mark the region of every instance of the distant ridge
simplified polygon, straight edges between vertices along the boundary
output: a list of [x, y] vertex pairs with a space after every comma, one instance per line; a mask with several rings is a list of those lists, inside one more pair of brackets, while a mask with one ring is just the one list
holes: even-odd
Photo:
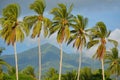
[[[54, 67], [55, 69], [59, 70], [59, 52], [60, 52], [59, 48], [56, 47], [48, 43], [45, 44], [44, 43], [41, 47], [42, 55], [42, 70], [44, 74], [50, 67]], [[23, 69], [24, 68], [29, 65], [33, 66], [34, 67], [36, 72], [38, 71], [38, 47], [33, 47], [35, 48], [32, 48], [23, 52], [18, 54], [18, 60], [19, 70]], [[78, 65], [78, 54], [68, 54], [64, 52], [63, 55], [63, 70], [61, 71], [65, 72], [70, 70], [77, 69]], [[94, 63], [93, 62], [93, 60], [89, 58], [84, 56], [82, 59], [82, 67], [87, 66], [94, 68], [98, 68], [98, 65], [97, 66], [93, 66], [93, 63], [94, 64], [98, 64], [98, 62], [96, 61], [94, 61]], [[13, 66], [15, 65], [14, 58], [14, 54], [10, 55], [5, 55], [1, 57], [3, 59]]]

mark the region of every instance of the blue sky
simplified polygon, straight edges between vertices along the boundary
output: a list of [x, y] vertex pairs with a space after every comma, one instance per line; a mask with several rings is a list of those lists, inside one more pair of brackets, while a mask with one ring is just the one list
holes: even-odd
[[[120, 38], [118, 38], [115, 34], [120, 32], [120, 9], [119, 11], [120, 5], [120, 0], [46, 0], [47, 7], [46, 8], [45, 13], [44, 15], [49, 18], [53, 18], [52, 17], [49, 13], [50, 9], [52, 9], [52, 8], [57, 6], [57, 3], [65, 3], [68, 7], [72, 2], [74, 5], [74, 7], [72, 13], [75, 15], [80, 14], [89, 19], [89, 22], [88, 27], [92, 27], [97, 23], [95, 22], [102, 21], [106, 24], [106, 25], [108, 29], [114, 32], [114, 38], [113, 36], [112, 38], [118, 39], [119, 42]], [[22, 11], [21, 9], [21, 14], [19, 18], [21, 21], [23, 17], [29, 15], [34, 15], [35, 13], [33, 11], [29, 10], [29, 4], [30, 4], [35, 0], [1, 0], [0, 3], [0, 18], [1, 16], [2, 10], [7, 4], [14, 3], [19, 3], [21, 7]], [[30, 38], [26, 38], [24, 42], [22, 44], [20, 43], [17, 44], [17, 51], [20, 52], [21, 52], [30, 48], [37, 46], [37, 43], [36, 39], [32, 40]], [[0, 45], [6, 48], [6, 50], [2, 53], [5, 54], [11, 54], [13, 53], [13, 49], [12, 46], [6, 46], [3, 40], [0, 39]], [[54, 45], [58, 47], [60, 46], [56, 45], [57, 43], [55, 39], [56, 39], [55, 37], [57, 36], [53, 35], [50, 39], [43, 39], [45, 38], [41, 37], [42, 40], [41, 41], [42, 44], [49, 42]], [[67, 48], [65, 44], [63, 45], [64, 51], [71, 53], [75, 51], [70, 49], [72, 48], [69, 45]]]

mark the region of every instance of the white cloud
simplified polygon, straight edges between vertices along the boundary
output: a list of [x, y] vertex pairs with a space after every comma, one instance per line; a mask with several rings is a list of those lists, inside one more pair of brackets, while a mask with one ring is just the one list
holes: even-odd
[[111, 34], [109, 38], [113, 39], [114, 40], [118, 41], [119, 45], [120, 43], [120, 29], [115, 29]]

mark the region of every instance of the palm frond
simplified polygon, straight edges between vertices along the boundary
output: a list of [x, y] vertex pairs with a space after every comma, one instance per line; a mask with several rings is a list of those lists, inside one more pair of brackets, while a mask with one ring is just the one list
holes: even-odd
[[43, 0], [35, 0], [34, 3], [30, 4], [30, 9], [35, 11], [37, 14], [42, 15], [43, 15], [43, 13], [46, 7], [45, 1]]
[[88, 49], [98, 44], [99, 42], [99, 40], [92, 40], [91, 42], [90, 40], [87, 44], [87, 47]]
[[38, 38], [40, 35], [40, 34], [42, 27], [42, 22], [41, 21], [37, 21], [35, 25], [34, 26], [33, 31], [31, 37], [34, 38], [37, 36]]
[[67, 43], [68, 46], [72, 41], [74, 41], [76, 37], [76, 35], [71, 35]]
[[57, 42], [61, 44], [63, 42], [65, 35], [65, 29], [63, 28], [61, 28], [58, 33], [57, 36]]
[[112, 42], [114, 46], [117, 47], [118, 46], [118, 42], [116, 40], [108, 39], [108, 40], [111, 44]]
[[16, 41], [22, 42], [24, 40], [25, 36], [23, 32], [20, 27], [22, 26], [19, 26], [21, 25], [17, 26], [16, 31], [15, 35], [16, 33]]
[[66, 40], [64, 41], [68, 41], [70, 37], [70, 31], [68, 25], [66, 25], [65, 30], [65, 38]]
[[68, 10], [68, 14], [70, 14], [73, 9], [73, 6], [75, 5], [71, 4]]
[[38, 16], [34, 15], [36, 16], [28, 16], [24, 17], [23, 21], [28, 24], [29, 28], [32, 28], [33, 24], [38, 20]]
[[3, 10], [3, 14], [2, 12], [3, 17], [6, 17], [4, 18], [12, 20], [16, 21], [20, 14], [20, 6], [17, 4], [11, 4], [7, 5]]
[[107, 35], [107, 31], [106, 26], [103, 22], [99, 22], [95, 25], [99, 28], [98, 29], [102, 35], [102, 36], [106, 37]]

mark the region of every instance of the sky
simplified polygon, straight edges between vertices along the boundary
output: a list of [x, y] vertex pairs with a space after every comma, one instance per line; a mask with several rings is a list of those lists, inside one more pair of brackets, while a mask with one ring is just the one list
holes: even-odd
[[[64, 3], [69, 7], [72, 3], [74, 4], [74, 8], [73, 9], [72, 14], [76, 15], [78, 14], [83, 15], [83, 16], [88, 18], [89, 19], [88, 23], [88, 27], [93, 27], [97, 22], [102, 21], [106, 24], [107, 28], [112, 31], [110, 38], [117, 40], [120, 44], [120, 37], [117, 35], [120, 34], [120, 9], [119, 11], [120, 5], [120, 0], [46, 0], [46, 4], [47, 6], [45, 10], [44, 15], [45, 16], [51, 19], [52, 19], [52, 15], [50, 14], [49, 13], [52, 8], [57, 6], [58, 3]], [[2, 15], [2, 9], [7, 5], [11, 3], [16, 3], [20, 4], [21, 8], [21, 14], [19, 18], [19, 20], [23, 20], [21, 19], [25, 16], [32, 15], [36, 14], [33, 12], [35, 11], [29, 10], [29, 4], [30, 4], [35, 0], [0, 0], [0, 18]], [[18, 53], [29, 49], [34, 47], [37, 46], [37, 39], [30, 39], [28, 36], [24, 41], [23, 43], [17, 43], [17, 49]], [[56, 40], [56, 34], [54, 34], [48, 39], [44, 39], [43, 35], [42, 37], [41, 35], [41, 44], [50, 43], [58, 47]], [[2, 46], [6, 48], [6, 50], [2, 53], [5, 54], [10, 54], [14, 53], [12, 46], [7, 46], [3, 40], [1, 38], [0, 41], [0, 46]], [[70, 46], [66, 46], [66, 44], [63, 44], [63, 50], [68, 53], [72, 53], [77, 51], [75, 49], [71, 49], [71, 44]], [[90, 54], [91, 52], [92, 54], [95, 49], [94, 47], [94, 50], [89, 50]], [[87, 51], [86, 52], [87, 54]]]

